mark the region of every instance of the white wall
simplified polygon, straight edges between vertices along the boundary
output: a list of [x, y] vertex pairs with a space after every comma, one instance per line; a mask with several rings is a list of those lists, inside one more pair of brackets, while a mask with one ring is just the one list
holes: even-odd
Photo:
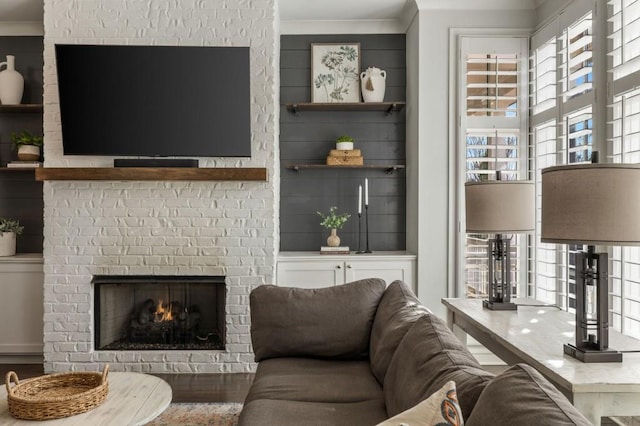
[[[412, 179], [417, 174], [417, 182], [407, 182], [408, 208], [407, 235], [414, 234], [419, 238], [409, 240], [407, 249], [418, 254], [417, 285], [418, 298], [429, 308], [441, 316], [445, 316], [445, 310], [440, 302], [441, 298], [456, 296], [451, 289], [455, 288], [454, 249], [456, 228], [454, 204], [451, 199], [457, 173], [455, 169], [455, 136], [450, 130], [451, 121], [457, 117], [450, 114], [450, 102], [455, 102], [455, 93], [450, 93], [449, 80], [456, 77], [456, 70], [450, 67], [449, 52], [457, 46], [450, 46], [450, 30], [463, 28], [510, 29], [520, 29], [526, 31], [534, 27], [537, 13], [532, 10], [460, 10], [454, 11], [432, 10], [419, 10], [407, 32], [407, 57], [418, 56], [408, 61], [407, 74], [408, 87], [407, 128], [407, 157], [417, 161], [418, 171], [412, 170], [412, 163], [408, 163], [408, 172]], [[417, 78], [420, 82], [416, 90], [413, 85]], [[418, 109], [416, 114], [409, 113], [414, 109]]]

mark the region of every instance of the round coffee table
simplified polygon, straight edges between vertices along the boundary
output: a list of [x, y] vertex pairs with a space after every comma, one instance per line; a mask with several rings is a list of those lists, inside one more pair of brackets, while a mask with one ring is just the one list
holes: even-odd
[[161, 379], [147, 374], [124, 372], [110, 372], [108, 375], [109, 389], [107, 397], [103, 404], [87, 412], [69, 417], [54, 420], [38, 421], [14, 419], [8, 411], [7, 394], [6, 386], [2, 385], [0, 391], [0, 424], [4, 426], [13, 425], [48, 425], [52, 426], [63, 425], [93, 426], [102, 425], [143, 425], [154, 419], [164, 411], [170, 403], [172, 398], [172, 391], [170, 386]]

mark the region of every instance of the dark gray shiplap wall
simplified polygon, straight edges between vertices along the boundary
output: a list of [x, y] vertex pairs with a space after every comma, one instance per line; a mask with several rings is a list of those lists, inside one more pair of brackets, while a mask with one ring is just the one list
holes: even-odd
[[[43, 215], [42, 182], [35, 182], [33, 171], [0, 173], [0, 217], [7, 217], [19, 219], [21, 224], [25, 227], [23, 235], [19, 236], [17, 242], [17, 253], [41, 253], [43, 244]], [[0, 62], [4, 62], [7, 55], [14, 55], [16, 59], [16, 70], [20, 72], [25, 80], [25, 87], [22, 103], [42, 104], [43, 78], [43, 38], [39, 36], [1, 36], [0, 41]], [[11, 146], [11, 133], [26, 130], [38, 135], [42, 135], [42, 112], [30, 113], [0, 112], [0, 167], [6, 167], [6, 163], [17, 159], [16, 155]]]
[[[358, 185], [369, 179], [369, 233], [370, 247], [373, 251], [390, 250], [404, 250], [406, 246], [405, 215], [406, 173], [402, 170], [387, 175], [384, 170], [348, 169], [309, 169], [298, 172], [286, 168], [292, 164], [323, 164], [330, 149], [335, 148], [335, 138], [346, 133], [355, 138], [355, 148], [362, 150], [365, 164], [405, 164], [405, 111], [386, 116], [383, 112], [341, 111], [319, 112], [301, 111], [297, 117], [286, 110], [285, 104], [310, 101], [311, 42], [329, 43], [359, 42], [361, 51], [361, 72], [373, 66], [387, 71], [385, 101], [404, 101], [406, 97], [405, 35], [287, 35], [281, 37], [281, 110], [280, 115], [281, 203], [280, 209], [281, 251], [315, 251], [325, 244], [329, 232], [319, 225], [320, 218], [315, 211], [327, 212], [330, 206], [337, 206], [338, 210], [352, 215], [343, 229], [338, 232], [342, 245], [347, 245], [354, 251], [358, 246], [358, 228], [357, 207]], [[361, 249], [365, 248], [365, 223], [363, 210]]]

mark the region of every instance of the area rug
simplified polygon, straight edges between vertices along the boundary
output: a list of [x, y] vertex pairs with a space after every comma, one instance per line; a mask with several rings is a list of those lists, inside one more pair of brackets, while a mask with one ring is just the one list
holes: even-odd
[[238, 418], [243, 405], [242, 403], [171, 403], [169, 406], [161, 415], [147, 425], [161, 426], [178, 425], [199, 426], [203, 425], [210, 426], [236, 426], [238, 422]]

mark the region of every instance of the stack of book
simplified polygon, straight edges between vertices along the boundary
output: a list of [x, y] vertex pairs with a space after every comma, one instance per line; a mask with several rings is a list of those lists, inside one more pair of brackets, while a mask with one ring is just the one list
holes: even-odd
[[325, 246], [321, 246], [320, 254], [328, 254], [332, 255], [339, 254], [349, 254], [350, 252], [349, 247], [347, 246], [339, 246], [335, 247]]
[[43, 166], [43, 163], [38, 161], [12, 161], [14, 162], [9, 162], [7, 165], [8, 168], [38, 168]]
[[332, 149], [329, 154], [326, 160], [328, 165], [363, 165], [363, 158], [361, 154], [361, 150], [357, 149], [347, 150], [342, 150]]

